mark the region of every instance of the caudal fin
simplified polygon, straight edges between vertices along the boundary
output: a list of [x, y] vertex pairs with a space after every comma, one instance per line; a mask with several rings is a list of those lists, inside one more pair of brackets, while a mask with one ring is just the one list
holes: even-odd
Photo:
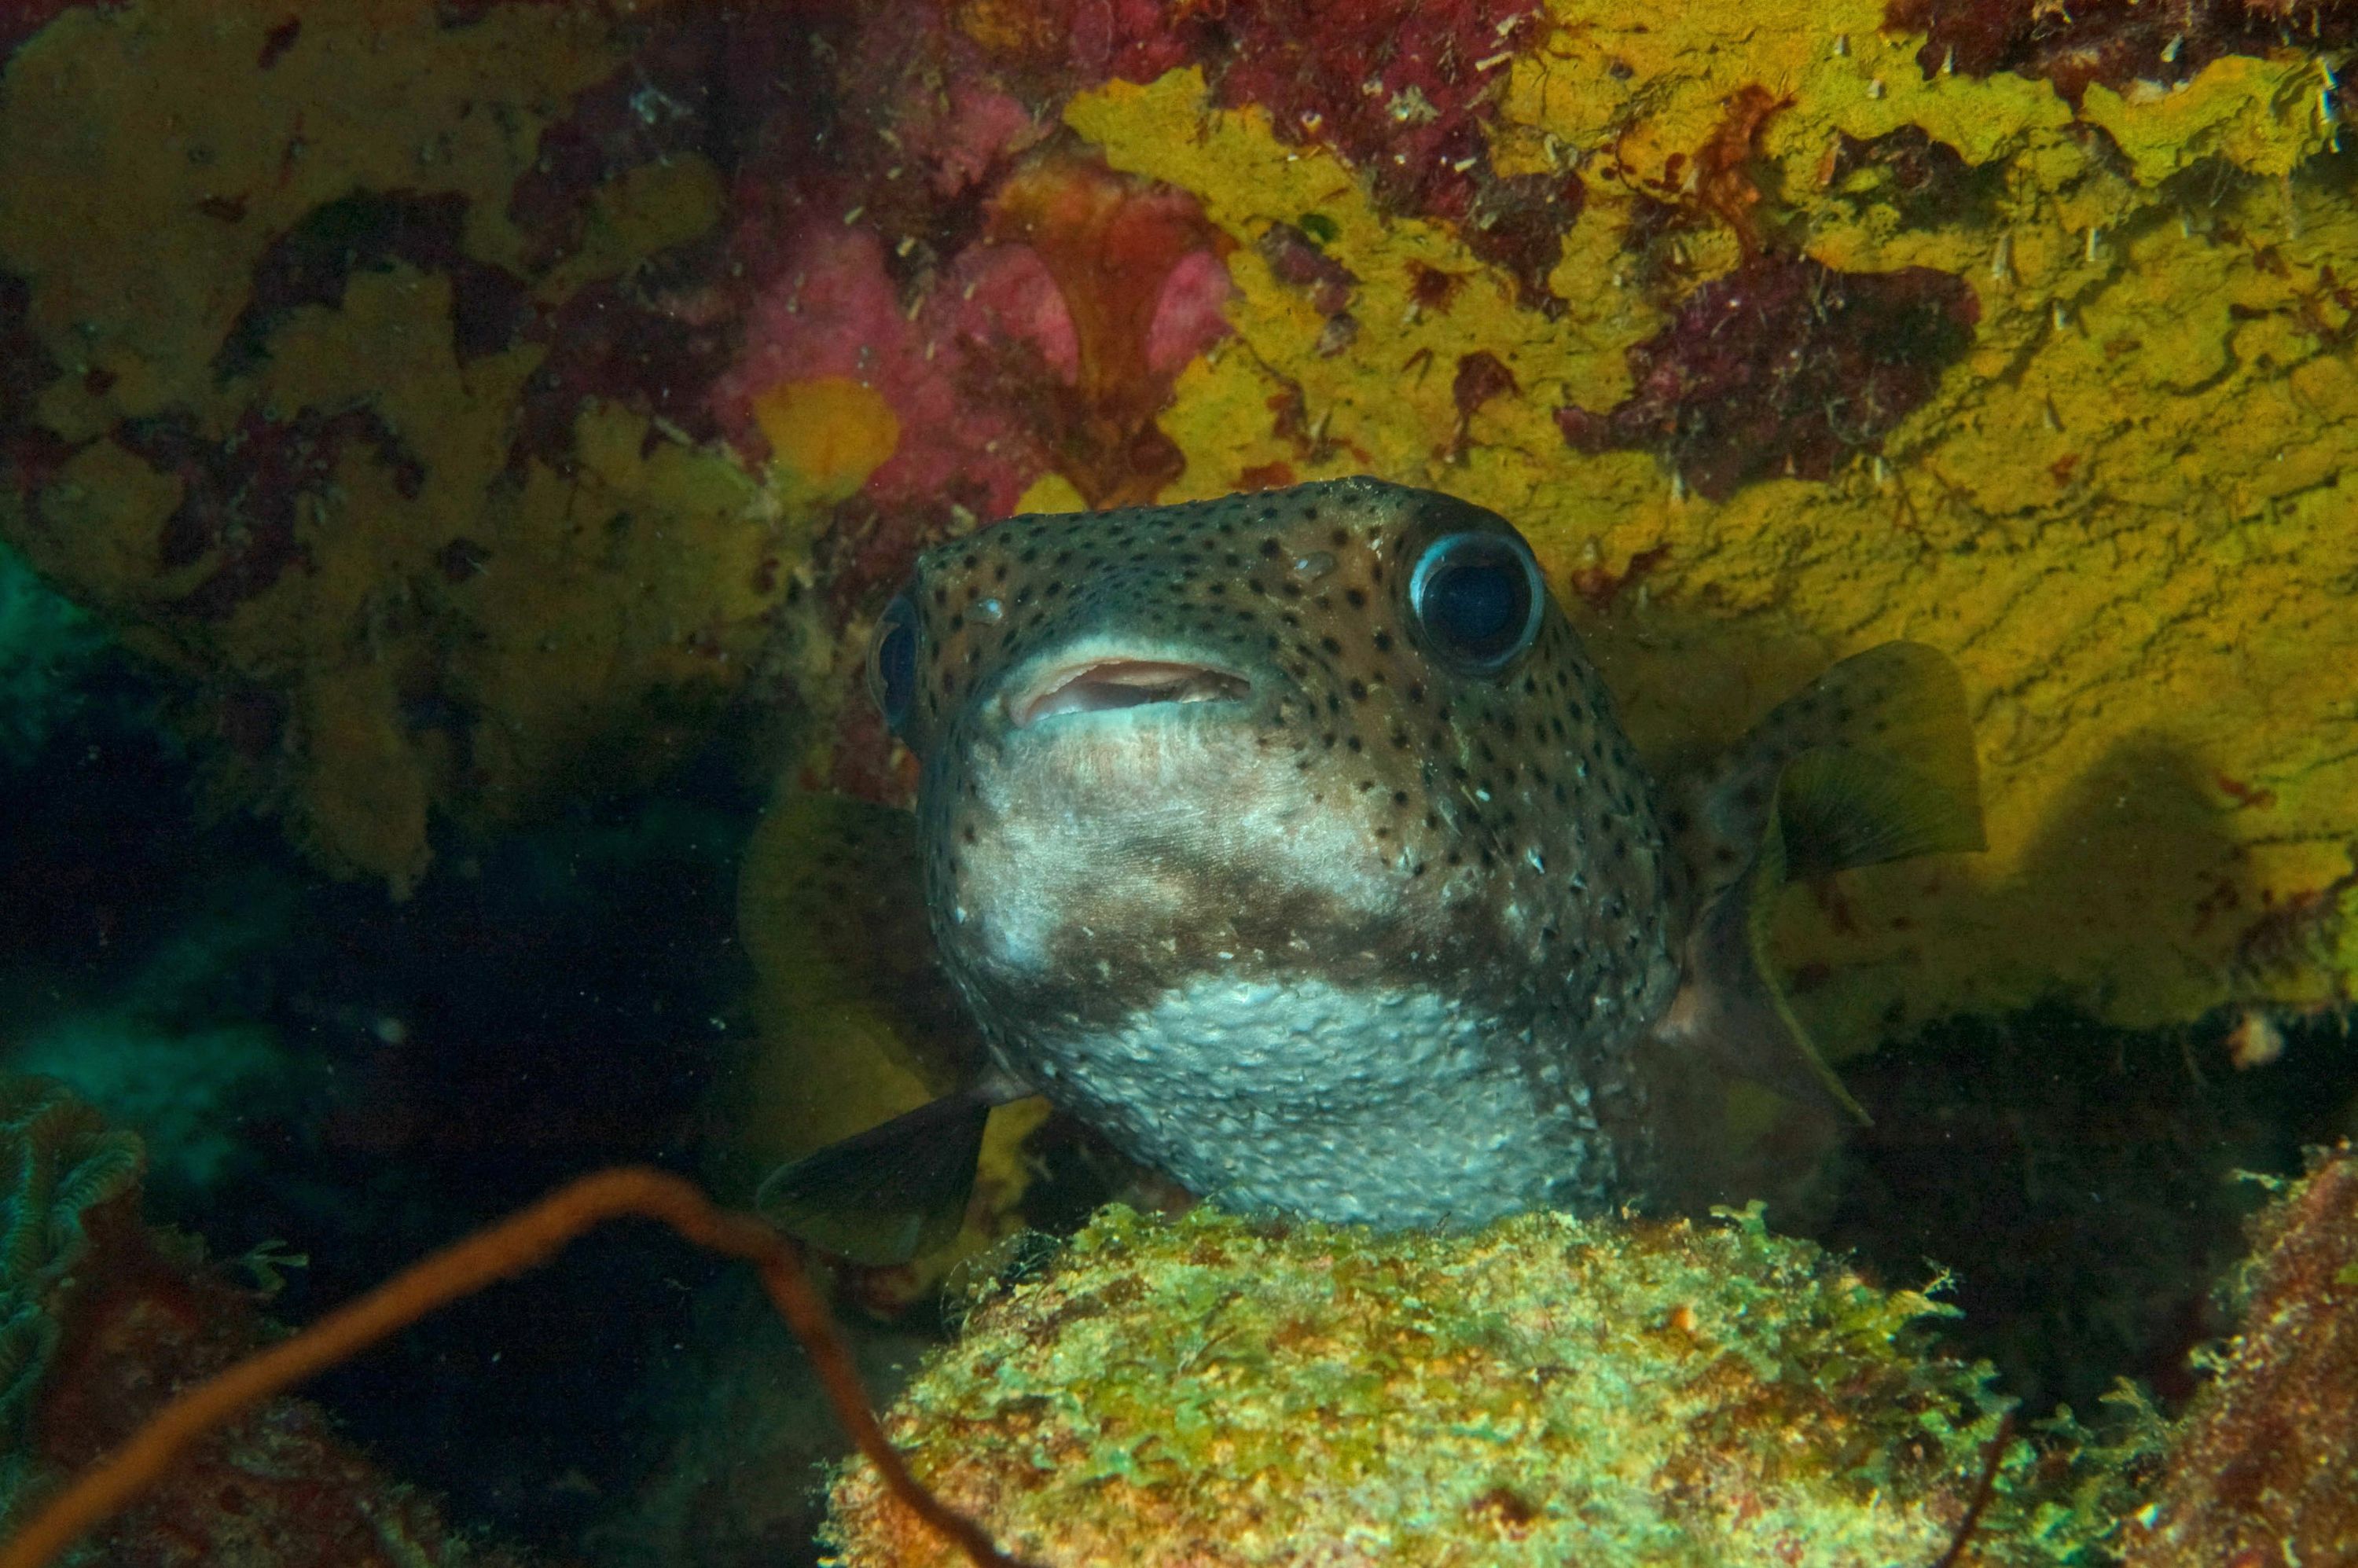
[[1867, 1117], [1809, 1041], [1776, 979], [1768, 945], [1778, 894], [1790, 881], [1898, 859], [1985, 848], [1974, 749], [1961, 681], [1947, 657], [1922, 644], [1893, 642], [1847, 659], [1774, 710], [1747, 736], [1704, 793], [1700, 806], [1697, 914], [1687, 943], [1685, 979], [1660, 1031], [1666, 1038], [1698, 1047], [1725, 1068], [1795, 1098], [1835, 1108], [1863, 1122]]

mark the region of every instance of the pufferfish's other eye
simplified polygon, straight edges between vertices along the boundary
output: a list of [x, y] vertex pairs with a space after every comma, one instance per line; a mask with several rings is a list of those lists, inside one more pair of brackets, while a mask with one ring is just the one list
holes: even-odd
[[902, 735], [914, 709], [918, 665], [918, 626], [915, 608], [905, 591], [893, 599], [879, 620], [870, 645], [867, 666], [870, 694], [891, 730]]
[[1424, 641], [1443, 658], [1474, 673], [1488, 673], [1502, 667], [1531, 644], [1541, 622], [1547, 593], [1536, 562], [1524, 541], [1510, 533], [1461, 532], [1443, 535], [1427, 546], [1413, 567], [1408, 601]]

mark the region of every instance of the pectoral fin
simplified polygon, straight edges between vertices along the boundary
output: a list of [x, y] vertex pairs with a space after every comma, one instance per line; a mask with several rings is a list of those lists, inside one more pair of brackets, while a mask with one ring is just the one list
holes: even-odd
[[1787, 765], [1779, 781], [1774, 826], [1785, 846], [1788, 878], [1801, 879], [1931, 853], [1979, 850], [1986, 847], [1977, 800], [1889, 758], [1844, 748], [1829, 748], [1799, 755]]
[[756, 1193], [755, 1208], [783, 1230], [823, 1250], [869, 1265], [897, 1265], [946, 1244], [957, 1236], [965, 1217], [992, 1106], [1021, 1095], [994, 1079], [945, 1096], [773, 1171]]
[[1727, 1069], [1794, 1098], [1840, 1110], [1863, 1122], [1868, 1118], [1812, 1044], [1775, 977], [1768, 944], [1778, 896], [1790, 880], [1931, 853], [1985, 848], [1974, 747], [1961, 683], [1946, 657], [1921, 644], [1891, 643], [1847, 660], [1770, 714], [1742, 746], [1714, 788], [1714, 819], [1758, 831], [1752, 852], [1708, 881], [1687, 946], [1685, 980], [1661, 1027], [1664, 1037], [1693, 1044]]
[[935, 961], [925, 918], [916, 826], [911, 814], [826, 794], [782, 790], [749, 847], [740, 882], [741, 927], [757, 971], [762, 1045], [739, 1090], [752, 1148], [795, 1157], [773, 1171], [757, 1191], [756, 1206], [784, 1230], [827, 1251], [868, 1264], [898, 1264], [951, 1241], [964, 1220], [991, 1107], [1029, 1093], [990, 1066], [979, 1035]]
[[1658, 1033], [1665, 1041], [1696, 1049], [1724, 1071], [1749, 1079], [1795, 1101], [1825, 1108], [1864, 1124], [1872, 1120], [1812, 1044], [1775, 978], [1767, 945], [1777, 892], [1784, 884], [1781, 849], [1766, 846], [1750, 876], [1733, 885], [1703, 911], [1687, 944], [1685, 978]]

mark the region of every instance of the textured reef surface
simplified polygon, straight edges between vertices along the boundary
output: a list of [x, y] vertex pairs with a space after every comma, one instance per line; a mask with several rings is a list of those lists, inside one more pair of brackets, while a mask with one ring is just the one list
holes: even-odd
[[[1348, 1227], [1267, 1228], [1201, 1210], [1173, 1224], [1115, 1208], [1099, 1215], [1051, 1265], [989, 1284], [955, 1346], [934, 1357], [895, 1406], [892, 1427], [922, 1476], [1022, 1553], [1045, 1563], [1282, 1564], [1378, 1562], [1885, 1565], [1933, 1563], [1954, 1539], [2004, 1434], [1986, 1370], [1934, 1356], [1917, 1319], [1942, 1310], [1921, 1293], [1878, 1290], [1808, 1244], [1770, 1237], [1754, 1215], [1648, 1227], [1530, 1216], [1454, 1238], [1384, 1237]], [[1973, 1540], [1976, 1563], [2065, 1563], [2110, 1535], [2127, 1487], [2091, 1450], [2007, 1446]], [[957, 1561], [857, 1467], [837, 1486], [835, 1521], [845, 1563], [867, 1567]]]
[[2254, 1225], [2255, 1250], [2239, 1281], [2244, 1294], [2242, 1332], [2212, 1359], [2215, 1377], [2180, 1424], [2154, 1508], [2140, 1514], [2126, 1537], [2128, 1563], [2156, 1568], [2208, 1563], [2269, 1565], [2343, 1562], [2358, 1556], [2358, 1489], [2352, 1487], [2353, 1432], [2358, 1432], [2358, 1162], [2345, 1142], [2285, 1193]]
[[2117, 1022], [2185, 1022], [2223, 1004], [2320, 1007], [2348, 989], [2358, 793], [2346, 694], [2353, 384], [2348, 354], [2358, 248], [2331, 51], [2353, 26], [2342, 7], [1797, 3], [1645, 17], [1582, 4], [1301, 6], [780, 5], [644, 16], [532, 5], [226, 13], [146, 1], [16, 11], [0, 106], [0, 535], [134, 646], [177, 670], [220, 798], [275, 814], [323, 864], [410, 887], [447, 849], [591, 791], [640, 788], [754, 716], [796, 715], [813, 775], [881, 799], [905, 787], [873, 722], [846, 701], [865, 621], [918, 546], [1016, 510], [1200, 495], [1357, 470], [1450, 489], [1514, 517], [1582, 608], [1657, 753], [1720, 740], [1829, 654], [1905, 635], [1952, 651], [1979, 697], [1994, 853], [1982, 864], [1849, 878], [1784, 935], [1837, 1037], [2060, 993]]
[[[260, 1347], [273, 1333], [258, 1307], [287, 1259], [261, 1249], [230, 1266], [206, 1260], [200, 1243], [141, 1223], [141, 1143], [48, 1081], [0, 1076], [0, 1540], [61, 1480], [126, 1441], [169, 1397]], [[227, 1562], [273, 1568], [525, 1568], [527, 1560], [453, 1530], [431, 1498], [395, 1481], [340, 1433], [327, 1411], [303, 1400], [280, 1398], [264, 1403], [184, 1458], [166, 1481], [89, 1537], [70, 1561], [146, 1568]]]
[[[916, 1104], [973, 1052], [925, 967], [914, 901], [802, 812], [812, 784], [880, 806], [906, 799], [910, 769], [859, 693], [867, 633], [917, 550], [1018, 512], [1188, 499], [1366, 470], [1492, 506], [1524, 529], [1652, 762], [1711, 752], [1840, 654], [1908, 636], [1953, 656], [1974, 699], [1991, 852], [1824, 880], [1788, 901], [1777, 938], [1802, 1013], [1879, 1119], [1770, 1210], [1860, 1270], [1735, 1224], [1571, 1239], [1550, 1220], [1434, 1250], [1110, 1218], [1049, 1275], [1001, 1287], [920, 1397], [927, 1458], [1018, 1530], [1069, 1487], [1193, 1509], [1201, 1426], [1141, 1447], [1055, 1402], [992, 1409], [975, 1346], [1020, 1330], [1060, 1355], [1173, 1289], [1200, 1308], [1193, 1339], [1141, 1337], [1179, 1382], [1261, 1394], [1270, 1418], [1374, 1400], [1434, 1343], [1396, 1287], [1410, 1278], [1526, 1291], [1550, 1268], [1635, 1315], [1600, 1322], [1723, 1433], [1728, 1459], [1640, 1430], [1594, 1378], [1487, 1382], [1579, 1325], [1452, 1319], [1480, 1422], [1600, 1422], [1670, 1487], [1652, 1516], [1559, 1444], [1544, 1476], [1383, 1491], [1394, 1531], [1444, 1530], [1504, 1562], [1559, 1540], [1583, 1486], [1625, 1527], [1759, 1552], [1807, 1509], [1841, 1550], [1931, 1563], [1973, 1488], [1996, 1398], [1977, 1371], [1919, 1353], [1929, 1333], [1990, 1362], [2026, 1415], [1975, 1549], [2006, 1562], [2094, 1545], [2110, 1494], [2050, 1487], [2143, 1463], [2036, 1420], [2135, 1375], [2169, 1408], [2197, 1395], [2186, 1352], [2237, 1321], [2209, 1282], [2239, 1252], [2237, 1167], [2288, 1173], [2358, 1116], [2347, 1026], [2358, 968], [2357, 149], [2342, 143], [2358, 7], [2335, 0], [1803, 0], [1633, 9], [1583, 0], [892, 0], [726, 5], [0, 0], [0, 1066], [55, 1075], [146, 1141], [148, 1211], [234, 1250], [284, 1238], [271, 1312], [305, 1320], [426, 1248], [598, 1162], [656, 1159], [741, 1200], [766, 1164]], [[450, 1495], [449, 1517], [599, 1563], [807, 1562], [820, 1433], [792, 1354], [693, 1258], [610, 1237], [571, 1275], [482, 1300], [322, 1384], [228, 1444], [206, 1475], [349, 1524], [358, 1497], [427, 1555], [472, 1550], [381, 1465]], [[119, 1435], [168, 1381], [270, 1332], [241, 1281], [136, 1213], [99, 1122], [12, 1089], [30, 1197], [11, 1208], [0, 1396], [16, 1485]], [[2243, 1322], [2171, 1454], [2168, 1507], [2112, 1542], [2158, 1563], [2331, 1558], [2347, 1515], [2273, 1513], [2349, 1422], [2346, 1159], [2270, 1213]], [[1131, 1177], [1069, 1128], [1019, 1110], [996, 1123], [965, 1252], [1029, 1222], [1066, 1228]], [[941, 1259], [841, 1276], [880, 1379], [927, 1328]], [[66, 1419], [35, 1396], [98, 1321], [123, 1325], [122, 1400]], [[1055, 1470], [974, 1469], [956, 1422], [1018, 1422], [1066, 1445]], [[1248, 1260], [1361, 1292], [1222, 1304]], [[1356, 1335], [1373, 1380], [1247, 1388]], [[1793, 1399], [1840, 1416], [1776, 1471], [1755, 1440]], [[1955, 1267], [1962, 1319], [1912, 1319], [1926, 1255]], [[903, 1538], [855, 1480], [843, 1519], [863, 1552]], [[1267, 1360], [1217, 1329], [1262, 1313]], [[1788, 1354], [1856, 1388], [1773, 1377]], [[1466, 1421], [1434, 1452], [1487, 1453]]]

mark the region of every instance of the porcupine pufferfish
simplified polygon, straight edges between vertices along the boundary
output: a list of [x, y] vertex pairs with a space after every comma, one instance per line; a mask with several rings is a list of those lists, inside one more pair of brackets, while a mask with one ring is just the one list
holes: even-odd
[[1398, 1227], [1469, 1226], [1536, 1206], [1596, 1213], [1657, 1192], [1680, 1154], [1663, 1086], [1705, 1064], [1856, 1111], [1804, 1038], [1762, 957], [1769, 902], [1789, 877], [1982, 844], [1974, 752], [1959, 681], [1942, 654], [1892, 642], [1850, 658], [1775, 709], [1717, 765], [1671, 789], [1650, 779], [1525, 540], [1499, 515], [1445, 495], [1357, 477], [1184, 504], [1015, 519], [925, 552], [871, 639], [868, 684], [886, 720], [921, 763], [914, 835], [937, 959], [981, 1031], [988, 1064], [953, 1093], [773, 1173], [758, 1202], [784, 1228], [857, 1259], [895, 1262], [955, 1233], [990, 1105], [1037, 1092], [1189, 1190], [1228, 1206]]

